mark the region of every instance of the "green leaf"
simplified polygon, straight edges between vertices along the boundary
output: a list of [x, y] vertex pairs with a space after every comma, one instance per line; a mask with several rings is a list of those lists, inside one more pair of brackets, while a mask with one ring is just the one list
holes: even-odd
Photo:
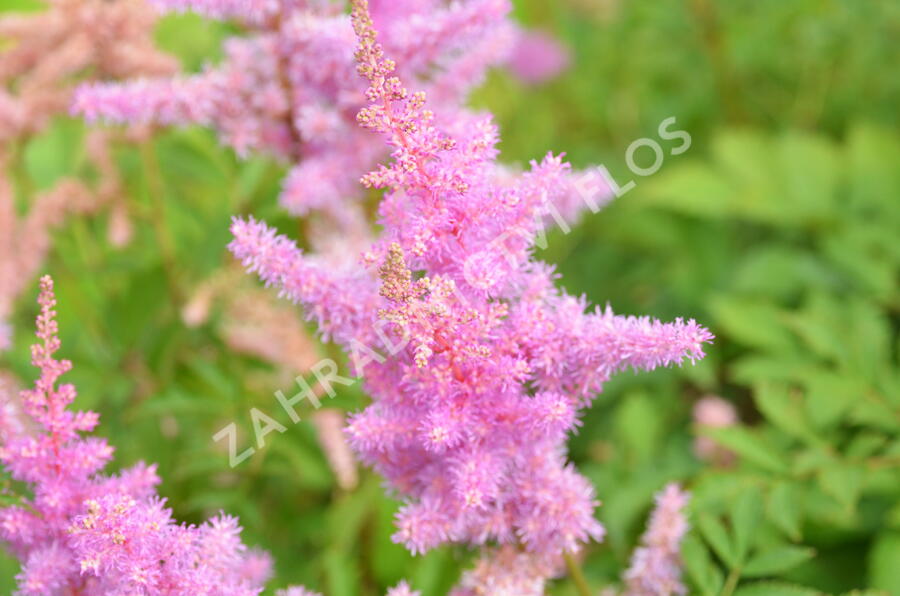
[[739, 426], [721, 428], [705, 428], [701, 430], [702, 434], [709, 436], [723, 446], [733, 451], [748, 461], [771, 472], [782, 474], [787, 472], [788, 466], [782, 455], [769, 443], [752, 430]]
[[768, 303], [752, 299], [721, 296], [712, 299], [710, 307], [718, 327], [735, 340], [754, 348], [781, 353], [790, 353], [797, 349], [796, 341], [784, 325], [785, 317], [780, 310]]
[[639, 460], [644, 460], [653, 454], [662, 427], [661, 410], [647, 395], [641, 393], [629, 394], [617, 411], [615, 428], [621, 444], [628, 446], [637, 455]]
[[812, 558], [815, 554], [815, 549], [790, 545], [783, 545], [758, 553], [751, 558], [742, 570], [742, 575], [749, 577], [758, 577], [775, 575], [787, 571]]
[[727, 564], [730, 568], [737, 568], [740, 564], [740, 556], [731, 538], [722, 522], [716, 517], [707, 513], [701, 513], [698, 517], [698, 526], [704, 538], [721, 560]]
[[324, 554], [323, 559], [329, 594], [336, 596], [356, 596], [359, 592], [361, 571], [358, 558], [351, 556], [351, 553], [329, 550]]
[[843, 462], [836, 462], [819, 471], [819, 485], [824, 492], [833, 497], [848, 511], [854, 511], [862, 488], [864, 473], [862, 467]]
[[773, 523], [791, 539], [796, 541], [801, 539], [801, 517], [802, 513], [800, 505], [802, 495], [800, 488], [793, 484], [786, 482], [779, 482], [773, 486], [768, 498], [768, 514]]
[[640, 195], [641, 200], [670, 210], [705, 218], [721, 218], [727, 215], [729, 207], [729, 197], [733, 196], [733, 187], [728, 179], [707, 165], [696, 162], [687, 162], [662, 173], [650, 180]]
[[690, 533], [685, 538], [682, 544], [681, 551], [687, 573], [703, 596], [717, 596], [724, 582], [724, 575], [712, 559], [705, 545], [694, 533]]
[[731, 511], [731, 517], [734, 540], [735, 552], [740, 564], [744, 561], [750, 549], [754, 535], [759, 526], [762, 510], [762, 500], [758, 489], [754, 487], [747, 487], [738, 497]]
[[765, 383], [758, 385], [754, 391], [754, 399], [759, 409], [770, 422], [788, 434], [811, 444], [820, 445], [824, 442], [812, 431], [805, 418], [802, 403], [797, 396], [791, 394], [787, 386], [779, 384]]
[[827, 429], [839, 423], [848, 410], [857, 402], [859, 397], [866, 389], [866, 384], [861, 380], [821, 367], [815, 367], [804, 375], [803, 382], [807, 389], [806, 407], [808, 418], [817, 429]]
[[900, 532], [886, 532], [879, 537], [872, 548], [869, 555], [869, 583], [871, 587], [886, 590], [891, 594], [900, 594]]

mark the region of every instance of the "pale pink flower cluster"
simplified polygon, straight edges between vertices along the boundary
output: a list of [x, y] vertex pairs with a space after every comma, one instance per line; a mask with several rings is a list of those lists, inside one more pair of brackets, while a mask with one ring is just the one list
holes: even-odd
[[464, 573], [457, 587], [451, 591], [450, 596], [543, 596], [545, 592], [545, 584], [547, 579], [559, 574], [559, 571], [543, 559], [531, 553], [524, 552], [510, 545], [505, 545], [498, 548], [486, 551], [476, 563], [474, 568]]
[[552, 34], [543, 31], [535, 30], [526, 32], [518, 37], [510, 55], [508, 65], [512, 73], [523, 82], [529, 85], [536, 85], [547, 81], [557, 76], [567, 68], [570, 62], [570, 52]]
[[688, 523], [684, 512], [690, 496], [678, 486], [670, 483], [656, 498], [656, 506], [652, 514], [646, 531], [641, 540], [643, 544], [634, 551], [629, 569], [625, 572], [626, 596], [669, 596], [686, 594], [686, 589], [681, 580], [681, 569], [680, 544], [688, 529]]
[[320, 256], [302, 253], [293, 243], [254, 219], [234, 221], [232, 251], [252, 271], [303, 307], [323, 335], [344, 346], [374, 403], [353, 417], [347, 430], [359, 455], [377, 470], [406, 502], [398, 516], [396, 539], [416, 554], [445, 543], [517, 545], [549, 562], [604, 534], [593, 513], [597, 503], [592, 485], [566, 461], [565, 440], [578, 424], [578, 416], [611, 375], [628, 368], [645, 370], [700, 358], [711, 334], [692, 320], [663, 323], [644, 317], [616, 316], [609, 307], [591, 310], [584, 300], [557, 289], [553, 268], [535, 260], [532, 251], [551, 204], [573, 204], [569, 165], [551, 155], [518, 177], [497, 168], [496, 129], [488, 117], [439, 117], [425, 107], [426, 93], [409, 91], [395, 74], [395, 61], [385, 58], [364, 0], [353, 0], [353, 25], [359, 41], [357, 70], [370, 84], [358, 123], [386, 138], [393, 160], [363, 177], [365, 186], [386, 189], [378, 214], [383, 233], [363, 258], [364, 267], [347, 264], [339, 268]]
[[23, 167], [18, 160], [29, 140], [46, 129], [54, 117], [67, 114], [75, 86], [80, 81], [94, 78], [103, 80], [147, 76], [166, 76], [175, 72], [177, 61], [155, 49], [152, 34], [156, 13], [141, 0], [52, 0], [45, 10], [31, 13], [4, 13], [0, 18], [0, 351], [9, 348], [11, 329], [7, 319], [19, 294], [31, 281], [49, 251], [49, 231], [61, 223], [66, 215], [94, 211], [104, 205], [111, 205], [109, 239], [114, 246], [126, 243], [130, 236], [130, 224], [123, 199], [123, 183], [111, 155], [111, 145], [139, 132], [133, 131], [127, 135], [101, 130], [89, 131], [84, 141], [86, 159], [96, 173], [96, 184], [67, 176], [47, 190], [27, 197], [30, 206], [27, 215], [16, 216], [12, 169]]
[[[386, 592], [386, 596], [421, 596], [421, 592], [412, 590], [409, 586], [406, 581], [402, 581], [396, 586], [390, 589]], [[295, 586], [286, 589], [277, 591], [275, 596], [322, 596], [320, 593], [314, 592], [303, 587]]]
[[49, 277], [41, 278], [40, 311], [37, 321], [38, 344], [32, 346], [32, 363], [41, 370], [33, 389], [22, 392], [22, 407], [36, 429], [32, 433], [4, 426], [0, 460], [15, 480], [26, 484], [32, 497], [22, 496], [19, 505], [0, 508], [0, 538], [23, 565], [17, 579], [20, 594], [40, 596], [75, 593], [86, 595], [259, 595], [272, 567], [266, 554], [248, 550], [239, 539], [240, 529], [235, 518], [222, 514], [196, 527], [176, 523], [154, 487], [160, 482], [154, 467], [141, 463], [114, 476], [103, 475], [102, 468], [112, 459], [113, 449], [102, 438], [81, 436], [96, 427], [99, 416], [92, 412], [77, 412], [67, 409], [77, 395], [72, 384], [57, 384], [59, 377], [71, 368], [71, 362], [53, 358], [60, 346], [55, 319], [53, 285]]
[[0, 55], [0, 142], [5, 143], [40, 132], [55, 115], [67, 113], [75, 83], [87, 77], [99, 79], [119, 79], [142, 76], [167, 76], [176, 70], [176, 61], [155, 48], [152, 33], [156, 18], [154, 11], [142, 0], [118, 0], [113, 3], [102, 0], [51, 0], [46, 10], [28, 14], [7, 13], [0, 17], [0, 40], [4, 41]]
[[[164, 10], [194, 10], [214, 18], [238, 18], [251, 34], [226, 40], [224, 61], [195, 75], [143, 79], [123, 84], [92, 84], [79, 89], [72, 108], [90, 120], [167, 125], [199, 124], [216, 128], [223, 143], [245, 156], [250, 151], [268, 153], [292, 164], [283, 184], [280, 202], [295, 215], [324, 212], [343, 224], [355, 217], [356, 208], [349, 199], [362, 197], [356, 180], [384, 154], [383, 147], [355, 125], [354, 116], [364, 102], [354, 70], [353, 51], [356, 39], [341, 2], [286, 0], [258, 0], [251, 2], [199, 0], [169, 0], [156, 2]], [[504, 59], [514, 31], [506, 17], [509, 0], [465, 0], [451, 3], [444, 0], [379, 0], [373, 9], [391, 51], [403, 58], [404, 74], [427, 83], [444, 102], [458, 110], [459, 100], [482, 77], [487, 67]]]

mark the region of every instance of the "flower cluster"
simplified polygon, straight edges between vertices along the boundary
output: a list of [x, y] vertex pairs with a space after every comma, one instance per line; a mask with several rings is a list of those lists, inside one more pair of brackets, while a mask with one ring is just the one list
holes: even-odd
[[[560, 556], [604, 535], [592, 512], [597, 504], [592, 485], [566, 461], [565, 440], [578, 425], [578, 415], [613, 373], [629, 368], [646, 370], [700, 358], [711, 334], [692, 320], [663, 323], [648, 318], [615, 315], [610, 308], [590, 310], [585, 301], [557, 289], [553, 268], [534, 259], [533, 245], [546, 224], [548, 205], [576, 203], [568, 165], [552, 154], [518, 177], [497, 167], [497, 132], [489, 117], [442, 119], [426, 108], [426, 93], [409, 91], [395, 73], [395, 62], [385, 57], [365, 0], [353, 0], [352, 22], [358, 39], [357, 70], [369, 82], [358, 123], [386, 138], [393, 160], [363, 177], [364, 185], [386, 190], [378, 212], [383, 234], [361, 258], [364, 266], [335, 267], [316, 254], [304, 254], [290, 241], [255, 220], [234, 220], [232, 250], [248, 269], [301, 305], [324, 335], [344, 347], [374, 403], [351, 419], [347, 432], [362, 459], [374, 467], [407, 502], [398, 514], [396, 539], [417, 554], [447, 542], [517, 544], [554, 566]], [[378, 353], [373, 346], [405, 344], [392, 358]]]
[[41, 131], [55, 115], [67, 113], [74, 88], [73, 83], [87, 76], [99, 80], [151, 76], [167, 76], [175, 71], [177, 61], [154, 48], [152, 33], [156, 18], [154, 11], [141, 0], [122, 0], [112, 3], [102, 0], [53, 0], [45, 11], [22, 15], [8, 14], [0, 18], [0, 38], [5, 42], [0, 57], [0, 142], [6, 143]]
[[554, 37], [545, 31], [531, 31], [519, 37], [510, 54], [509, 67], [512, 73], [524, 83], [528, 85], [536, 85], [553, 78], [566, 69], [570, 61], [569, 51]]
[[92, 412], [74, 412], [68, 409], [77, 393], [71, 384], [58, 384], [59, 377], [71, 368], [71, 362], [53, 358], [60, 346], [55, 319], [53, 285], [49, 277], [41, 278], [40, 311], [37, 321], [38, 344], [32, 347], [32, 363], [41, 370], [33, 389], [21, 392], [22, 408], [29, 419], [31, 428], [18, 425], [3, 428], [0, 460], [15, 480], [25, 483], [33, 496], [23, 497], [20, 504], [0, 509], [0, 537], [23, 564], [17, 579], [20, 592], [26, 595], [77, 594], [259, 595], [272, 567], [267, 554], [247, 549], [240, 540], [237, 519], [221, 514], [199, 526], [178, 525], [154, 488], [160, 482], [154, 467], [140, 464], [111, 477], [101, 471], [112, 458], [113, 449], [104, 439], [81, 436], [96, 427], [99, 416]]
[[[322, 211], [341, 224], [352, 218], [355, 210], [346, 199], [360, 196], [357, 179], [383, 155], [383, 147], [355, 125], [354, 116], [364, 102], [354, 71], [353, 53], [355, 40], [348, 16], [339, 2], [276, 0], [241, 2], [218, 0], [160, 0], [156, 4], [165, 11], [192, 9], [214, 18], [237, 18], [249, 31], [249, 36], [228, 38], [224, 46], [225, 60], [198, 74], [168, 78], [147, 78], [123, 84], [91, 84], [79, 89], [72, 108], [91, 120], [168, 125], [199, 124], [216, 128], [222, 141], [242, 155], [252, 151], [266, 153], [283, 159], [293, 164], [283, 183], [281, 203], [297, 216]], [[424, 81], [445, 104], [459, 110], [459, 98], [481, 78], [488, 66], [503, 59], [511, 43], [513, 29], [505, 17], [509, 9], [508, 0], [465, 0], [457, 3], [440, 0], [379, 0], [373, 10], [391, 50], [403, 59], [406, 76]]]
[[485, 553], [476, 563], [474, 568], [464, 573], [458, 585], [449, 595], [456, 596], [543, 596], [545, 592], [545, 580], [553, 576], [557, 573], [552, 567], [548, 567], [547, 562], [531, 553], [522, 552], [509, 544]]
[[642, 545], [633, 552], [631, 564], [625, 575], [627, 587], [627, 596], [668, 596], [685, 594], [686, 590], [681, 581], [680, 543], [689, 527], [684, 513], [689, 496], [675, 484], [670, 484], [656, 496], [656, 506], [652, 514], [646, 531], [642, 538]]
[[[401, 583], [387, 591], [386, 596], [421, 596], [420, 592], [412, 590], [406, 582], [402, 581]], [[275, 596], [321, 596], [321, 594], [306, 589], [306, 588], [295, 586], [286, 589], [277, 591]]]
[[89, 131], [85, 140], [85, 158], [96, 174], [96, 185], [67, 176], [45, 191], [29, 197], [29, 214], [17, 218], [11, 169], [22, 165], [18, 162], [28, 141], [45, 129], [54, 117], [66, 114], [77, 82], [92, 79], [106, 80], [146, 76], [165, 76], [175, 72], [177, 61], [155, 49], [151, 34], [157, 15], [141, 0], [122, 0], [112, 3], [102, 0], [53, 0], [45, 10], [28, 14], [6, 13], [0, 17], [0, 352], [9, 346], [11, 329], [6, 320], [18, 296], [33, 279], [49, 248], [49, 230], [63, 221], [65, 215], [93, 211], [104, 205], [110, 205], [110, 241], [117, 246], [126, 242], [130, 232], [123, 196], [123, 184], [111, 156], [111, 146], [116, 142], [139, 134], [137, 130], [121, 133], [98, 129]]

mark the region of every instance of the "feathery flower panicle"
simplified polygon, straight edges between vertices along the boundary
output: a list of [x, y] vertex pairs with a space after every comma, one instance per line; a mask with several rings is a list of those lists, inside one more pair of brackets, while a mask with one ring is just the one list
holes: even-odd
[[559, 570], [545, 561], [531, 553], [521, 551], [510, 545], [506, 545], [484, 553], [476, 563], [474, 568], [464, 573], [458, 586], [450, 592], [450, 596], [543, 596], [545, 592], [545, 584], [547, 580], [559, 574]]
[[[421, 596], [421, 592], [412, 590], [406, 581], [401, 581], [398, 585], [390, 589], [386, 592], [386, 596]], [[323, 596], [320, 594], [299, 586], [294, 586], [286, 589], [278, 590], [275, 596]]]
[[[301, 215], [322, 211], [345, 227], [357, 216], [358, 178], [383, 156], [383, 146], [356, 126], [353, 118], [364, 102], [354, 70], [353, 51], [356, 43], [349, 19], [340, 2], [289, 0], [156, 0], [156, 6], [167, 11], [193, 10], [212, 18], [237, 18], [249, 31], [249, 36], [228, 38], [223, 62], [198, 74], [139, 79], [126, 83], [99, 83], [82, 86], [74, 99], [73, 110], [91, 121], [156, 124], [164, 126], [198, 124], [216, 129], [222, 142], [243, 156], [256, 151], [288, 161], [292, 166], [284, 180], [280, 201], [292, 214]], [[417, 2], [378, 1], [374, 12], [392, 51], [403, 58], [404, 73], [413, 80], [428, 81], [454, 112], [461, 110], [459, 98], [480, 81], [487, 67], [502, 61], [511, 42], [508, 0], [421, 0]]]
[[33, 389], [22, 392], [23, 409], [36, 428], [35, 432], [1, 433], [0, 460], [15, 480], [26, 483], [34, 497], [22, 499], [23, 504], [0, 508], [0, 538], [23, 565], [17, 579], [20, 593], [27, 595], [74, 593], [89, 595], [127, 594], [164, 595], [185, 594], [236, 595], [258, 595], [271, 570], [267, 555], [246, 549], [239, 539], [240, 529], [235, 518], [221, 514], [197, 527], [176, 524], [164, 501], [154, 494], [159, 480], [154, 467], [142, 463], [112, 476], [101, 473], [114, 452], [104, 439], [81, 436], [96, 427], [99, 416], [92, 412], [75, 412], [68, 409], [77, 394], [72, 384], [58, 384], [60, 376], [71, 368], [71, 362], [54, 358], [60, 347], [55, 318], [53, 284], [49, 277], [41, 278], [40, 313], [37, 319], [38, 343], [32, 346], [32, 363], [41, 370]]
[[174, 72], [177, 64], [175, 59], [155, 49], [152, 35], [157, 16], [143, 0], [122, 0], [112, 3], [102, 0], [53, 0], [44, 11], [25, 14], [7, 13], [0, 17], [0, 40], [8, 42], [0, 53], [0, 140], [8, 141], [41, 132], [53, 117], [67, 112], [75, 83], [87, 77], [103, 80], [147, 76], [167, 76]]
[[592, 485], [566, 461], [565, 440], [578, 424], [579, 410], [588, 404], [611, 374], [629, 368], [646, 370], [700, 358], [711, 334], [691, 320], [665, 324], [645, 317], [618, 317], [610, 309], [589, 311], [585, 299], [569, 296], [556, 287], [554, 269], [533, 258], [535, 239], [547, 224], [547, 201], [574, 204], [567, 165], [552, 154], [518, 177], [496, 166], [497, 131], [488, 116], [472, 117], [455, 112], [440, 117], [426, 108], [426, 94], [407, 90], [377, 37], [365, 0], [353, 0], [352, 22], [358, 41], [357, 70], [370, 83], [357, 121], [364, 127], [383, 136], [393, 159], [362, 178], [366, 186], [386, 189], [378, 213], [383, 233], [361, 259], [368, 267], [331, 267], [321, 255], [307, 254], [260, 222], [235, 219], [231, 249], [249, 270], [299, 304], [324, 335], [344, 347], [374, 403], [351, 418], [347, 431], [361, 458], [382, 474], [405, 502], [397, 518], [395, 539], [417, 554], [447, 542], [517, 544], [550, 564], [604, 534], [593, 513], [597, 503]]
[[651, 515], [647, 529], [641, 540], [642, 545], [634, 551], [629, 569], [625, 572], [626, 596], [668, 596], [686, 594], [686, 589], [681, 580], [681, 568], [680, 547], [681, 541], [688, 529], [688, 524], [685, 513], [689, 495], [674, 484], [669, 484], [656, 497], [656, 506]]
[[122, 180], [112, 158], [112, 145], [139, 134], [136, 130], [123, 133], [97, 129], [89, 131], [85, 140], [85, 157], [98, 176], [95, 185], [68, 176], [30, 199], [27, 215], [17, 216], [14, 202], [13, 176], [6, 174], [15, 166], [12, 157], [34, 136], [44, 131], [55, 117], [67, 115], [75, 84], [88, 80], [170, 75], [175, 72], [176, 60], [154, 49], [152, 34], [157, 15], [141, 0], [54, 0], [42, 11], [25, 14], [6, 12], [0, 17], [0, 351], [8, 349], [10, 330], [7, 320], [18, 296], [32, 281], [48, 252], [50, 230], [62, 223], [66, 216], [94, 211], [105, 205], [111, 206], [110, 241], [119, 246], [128, 241], [129, 227]]

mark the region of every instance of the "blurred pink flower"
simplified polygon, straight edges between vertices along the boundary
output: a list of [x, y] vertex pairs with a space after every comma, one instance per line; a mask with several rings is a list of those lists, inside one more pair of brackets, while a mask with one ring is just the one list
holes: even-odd
[[[693, 413], [695, 423], [698, 427], [719, 428], [725, 428], [737, 424], [738, 420], [737, 412], [733, 404], [717, 396], [706, 396], [695, 403]], [[703, 460], [721, 465], [729, 465], [734, 459], [734, 453], [718, 444], [713, 438], [701, 435], [696, 437], [694, 441], [694, 450], [697, 457]]]
[[656, 496], [656, 506], [651, 515], [647, 529], [641, 540], [642, 544], [634, 551], [629, 569], [624, 573], [627, 587], [626, 596], [668, 596], [686, 594], [686, 589], [681, 580], [682, 564], [680, 554], [680, 544], [688, 528], [685, 510], [690, 496], [674, 484], [670, 484]]
[[0, 539], [23, 564], [17, 580], [20, 593], [34, 596], [73, 591], [86, 595], [203, 593], [213, 595], [258, 595], [271, 570], [260, 551], [248, 551], [238, 538], [241, 530], [235, 518], [222, 514], [198, 526], [177, 525], [163, 499], [155, 496], [155, 487], [160, 481], [154, 467], [140, 463], [111, 477], [101, 472], [113, 455], [113, 448], [102, 438], [81, 436], [98, 426], [98, 414], [68, 410], [77, 393], [73, 385], [57, 383], [60, 376], [71, 369], [71, 362], [53, 358], [60, 347], [55, 318], [53, 284], [48, 276], [41, 279], [37, 333], [40, 342], [32, 346], [32, 363], [41, 370], [33, 389], [22, 392], [23, 410], [37, 428], [37, 432], [3, 435], [0, 460], [14, 479], [27, 485], [32, 497], [22, 497], [22, 504], [0, 508]]
[[511, 52], [508, 62], [508, 66], [513, 74], [523, 82], [529, 85], [536, 85], [547, 81], [561, 74], [568, 66], [570, 62], [570, 55], [568, 49], [552, 35], [546, 32], [535, 30], [526, 30], [519, 34]]

